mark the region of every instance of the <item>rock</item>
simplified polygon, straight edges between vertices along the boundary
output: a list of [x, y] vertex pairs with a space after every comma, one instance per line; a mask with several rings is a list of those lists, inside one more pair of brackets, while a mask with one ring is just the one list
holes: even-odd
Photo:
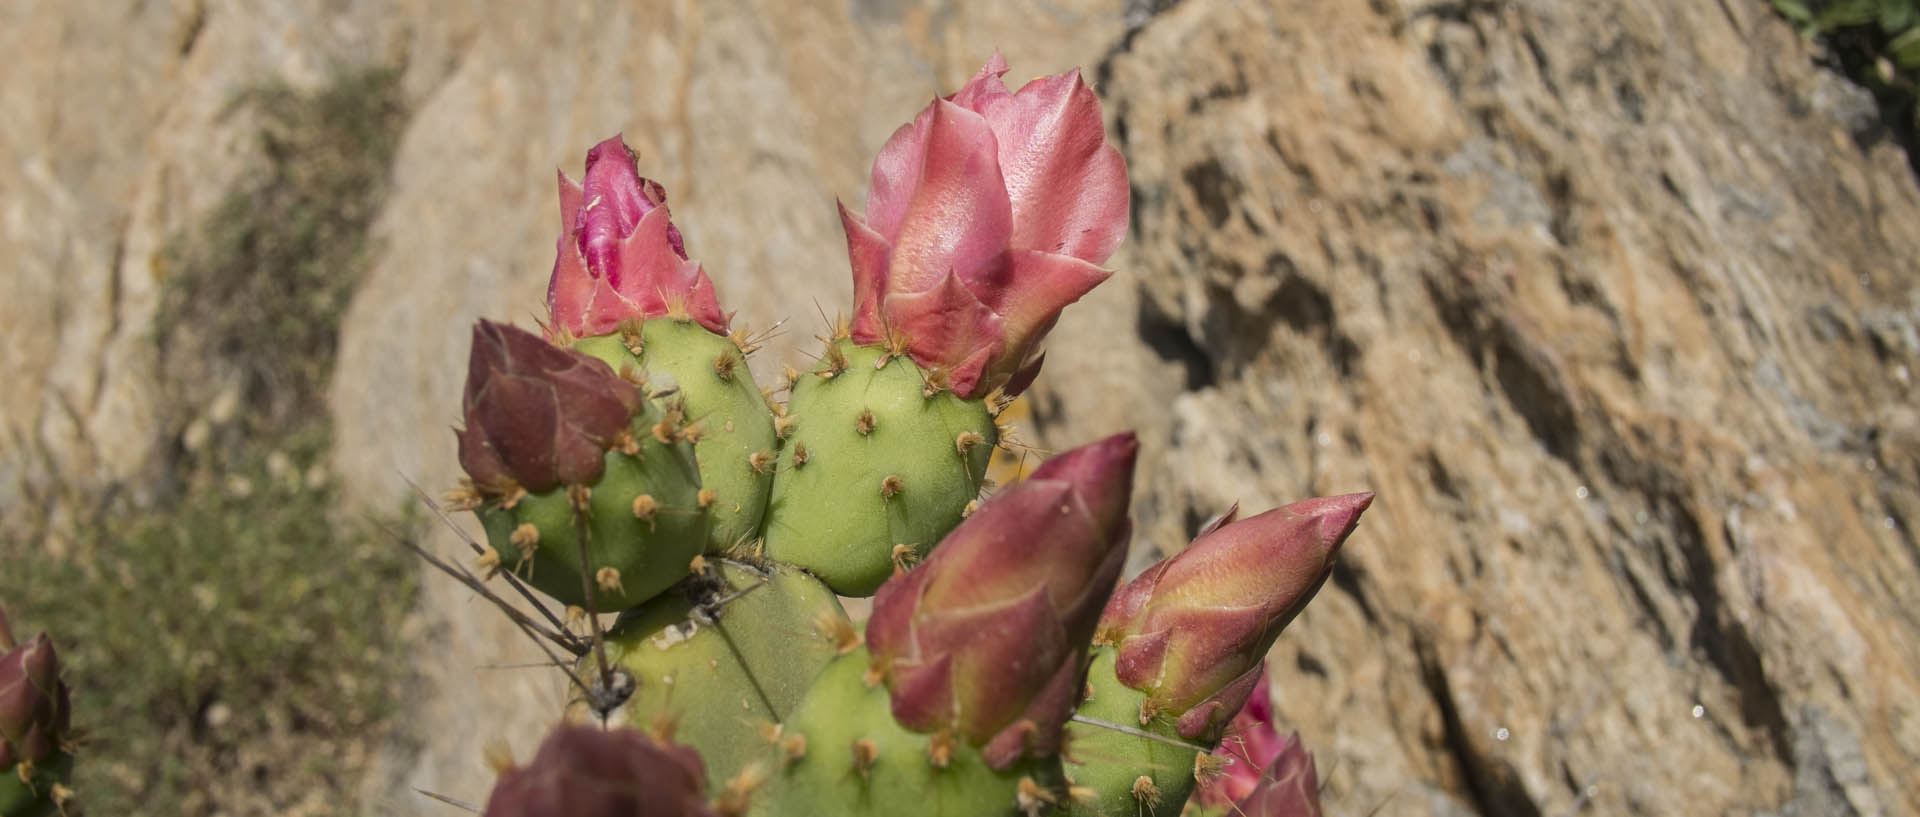
[[[1141, 473], [1162, 475], [1141, 503], [1143, 536], [1169, 549], [1234, 499], [1254, 510], [1311, 495], [1371, 488], [1380, 494], [1330, 584], [1275, 651], [1280, 714], [1316, 750], [1335, 812], [1432, 814], [1421, 785], [1484, 814], [1748, 813], [1899, 814], [1920, 808], [1902, 770], [1920, 767], [1912, 700], [1920, 685], [1912, 436], [1920, 201], [1905, 155], [1861, 125], [1860, 92], [1807, 64], [1807, 48], [1761, 4], [1679, 6], [1289, 2], [1269, 11], [1191, 0], [1150, 19], [1102, 64], [1103, 89], [1123, 130], [1136, 192], [1134, 239], [1114, 266], [1132, 272], [1138, 292], [1108, 296], [1106, 315], [1070, 314], [1055, 334], [1038, 405], [1048, 441], [1096, 435], [1119, 403], [1146, 435]], [[1110, 347], [1116, 324], [1131, 319], [1158, 360], [1142, 366]]]
[[[263, 76], [318, 84], [330, 64], [404, 63], [413, 108], [377, 233], [381, 250], [346, 319], [333, 391], [337, 473], [362, 508], [391, 509], [412, 479], [435, 491], [456, 479], [452, 441], [469, 323], [482, 315], [532, 325], [553, 259], [555, 165], [576, 174], [586, 146], [623, 129], [739, 322], [786, 333], [753, 364], [763, 380], [817, 348], [809, 339], [850, 290], [832, 197], [859, 204], [870, 158], [894, 127], [1000, 47], [1019, 79], [1081, 63], [1100, 89], [1134, 176], [1134, 232], [1106, 284], [1062, 319], [1030, 407], [1029, 438], [1058, 449], [1132, 426], [1143, 436], [1139, 555], [1175, 548], [1235, 499], [1252, 511], [1307, 496], [1368, 488], [1380, 494], [1326, 591], [1281, 640], [1273, 661], [1280, 715], [1316, 751], [1332, 812], [1393, 814], [1904, 814], [1920, 808], [1904, 771], [1920, 767], [1920, 424], [1912, 382], [1920, 361], [1920, 191], [1860, 90], [1811, 64], [1812, 50], [1762, 4], [1287, 2], [1262, 10], [1222, 1], [928, 5], [874, 0], [816, 6], [586, 3], [539, 15], [503, 3], [451, 10], [408, 0], [357, 0], [344, 4], [49, 5], [0, 28], [14, 61], [5, 77], [0, 244], [16, 270], [0, 358], [0, 523], [55, 533], [76, 511], [59, 497], [125, 484], [151, 449], [181, 434], [155, 416], [163, 391], [145, 346], [164, 241], [214, 204], [248, 163], [254, 126], [227, 103]], [[525, 754], [558, 714], [565, 687], [551, 672], [479, 669], [537, 657], [525, 639], [451, 583], [430, 576], [423, 599], [424, 685], [379, 774], [364, 786], [369, 802], [412, 803], [414, 786], [476, 801], [490, 784], [479, 747], [502, 737]], [[462, 546], [443, 530], [431, 546], [451, 556]]]

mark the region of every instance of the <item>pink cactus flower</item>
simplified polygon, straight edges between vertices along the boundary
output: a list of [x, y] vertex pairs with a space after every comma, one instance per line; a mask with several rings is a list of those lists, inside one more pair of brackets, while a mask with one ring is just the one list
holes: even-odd
[[594, 146], [588, 153], [583, 185], [558, 172], [559, 195], [563, 229], [557, 243], [557, 256], [548, 292], [553, 331], [564, 331], [576, 337], [607, 334], [627, 320], [669, 316], [686, 317], [719, 334], [727, 333], [729, 318], [718, 306], [712, 283], [697, 262], [688, 260], [681, 234], [671, 222], [663, 186], [638, 175], [635, 156], [618, 134]]
[[1374, 497], [1370, 492], [1306, 500], [1234, 523], [1232, 512], [1204, 532], [1185, 550], [1155, 565], [1116, 592], [1103, 615], [1097, 641], [1117, 647], [1115, 672], [1122, 684], [1149, 693], [1147, 704], [1153, 711], [1173, 715], [1178, 733], [1199, 740], [1218, 735], [1233, 712], [1239, 711], [1255, 686], [1264, 656], [1280, 632], [1311, 599], [1331, 572], [1334, 556]]
[[1004, 770], [1023, 757], [1045, 757], [1059, 752], [1061, 728], [1074, 709], [1081, 692], [1088, 639], [1123, 565], [1129, 524], [1127, 513], [1137, 442], [1129, 432], [1054, 456], [1026, 479], [1007, 487], [951, 532], [921, 566], [884, 584], [875, 597], [866, 637], [877, 668], [890, 687], [893, 716], [906, 727], [923, 732], [946, 731], [978, 747], [991, 767]]
[[1305, 750], [1297, 732], [1283, 739], [1275, 727], [1263, 671], [1256, 692], [1232, 722], [1215, 756], [1228, 762], [1220, 776], [1199, 782], [1193, 801], [1202, 807], [1226, 809], [1226, 813], [1240, 817], [1321, 817], [1316, 767], [1311, 754]]
[[942, 376], [957, 395], [971, 398], [999, 387], [1016, 394], [1029, 384], [1041, 365], [1037, 346], [1063, 309], [1110, 276], [1101, 266], [1125, 236], [1129, 217], [1129, 189], [1123, 157], [1106, 139], [1098, 100], [1076, 71], [1038, 79], [1010, 94], [1001, 78], [1009, 68], [997, 53], [967, 85], [949, 97], [937, 99], [887, 141], [874, 165], [864, 218], [840, 207], [855, 279], [852, 336], [857, 342], [902, 347], [916, 362]]

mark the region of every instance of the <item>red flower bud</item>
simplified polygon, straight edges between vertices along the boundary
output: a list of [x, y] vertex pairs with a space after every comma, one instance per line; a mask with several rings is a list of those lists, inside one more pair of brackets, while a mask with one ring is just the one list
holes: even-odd
[[866, 345], [902, 339], [909, 354], [924, 367], [946, 371], [955, 394], [970, 398], [1004, 385], [1014, 394], [1030, 383], [1040, 364], [1036, 348], [1062, 310], [1109, 276], [1101, 266], [1127, 233], [1129, 192], [1123, 157], [1107, 142], [1098, 100], [1076, 72], [1037, 79], [1011, 94], [1000, 79], [1009, 68], [997, 53], [963, 89], [936, 101], [889, 139], [875, 162], [864, 218], [840, 207], [854, 273], [853, 339]]
[[463, 405], [465, 428], [457, 432], [460, 462], [475, 484], [489, 491], [503, 491], [515, 485], [532, 492], [545, 491], [561, 483], [582, 484], [598, 481], [604, 469], [604, 452], [628, 425], [642, 398], [637, 388], [614, 373], [606, 363], [587, 355], [553, 345], [537, 335], [505, 324], [482, 320], [475, 324]]
[[562, 725], [546, 738], [529, 764], [501, 772], [483, 812], [490, 817], [710, 817], [713, 813], [704, 799], [705, 770], [698, 754], [690, 748], [659, 742], [632, 728], [603, 729], [586, 725]]
[[70, 726], [70, 705], [68, 689], [61, 680], [57, 654], [47, 635], [43, 633], [23, 644], [15, 644], [4, 617], [0, 613], [0, 645], [8, 648], [0, 657], [0, 774], [11, 773], [15, 764], [42, 761], [58, 749]]
[[1024, 756], [1047, 756], [1058, 752], [1061, 728], [1078, 701], [1089, 636], [1122, 568], [1129, 525], [1127, 511], [1137, 442], [1128, 432], [1053, 457], [1026, 479], [1007, 487], [952, 531], [921, 566], [882, 585], [875, 597], [866, 637], [877, 666], [889, 684], [894, 717], [908, 728], [924, 732], [946, 729], [980, 747], [989, 765], [1003, 770]]
[[1335, 554], [1373, 498], [1371, 492], [1307, 500], [1233, 523], [1232, 514], [1201, 534], [1187, 549], [1157, 564], [1115, 593], [1102, 618], [1099, 641], [1116, 645], [1116, 675], [1123, 684], [1148, 693], [1152, 708], [1178, 716], [1175, 726], [1180, 735], [1196, 739], [1216, 732], [1245, 702], [1272, 641], [1312, 597], [1330, 573]]
[[697, 262], [688, 260], [681, 234], [670, 220], [663, 186], [638, 175], [635, 157], [618, 134], [588, 151], [584, 186], [559, 173], [559, 195], [563, 228], [557, 243], [557, 257], [547, 296], [555, 327], [578, 336], [602, 335], [615, 330], [623, 321], [673, 315], [688, 317], [720, 335], [727, 332], [728, 318], [719, 308], [712, 284]]

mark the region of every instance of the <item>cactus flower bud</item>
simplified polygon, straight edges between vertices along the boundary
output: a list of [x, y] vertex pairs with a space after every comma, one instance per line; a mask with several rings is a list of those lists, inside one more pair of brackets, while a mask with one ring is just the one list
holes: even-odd
[[16, 644], [7, 626], [4, 614], [0, 614], [0, 646], [7, 649], [0, 657], [0, 774], [13, 774], [16, 765], [42, 762], [59, 750], [70, 725], [70, 706], [68, 689], [61, 680], [57, 654], [47, 635], [43, 633], [24, 643]]
[[584, 183], [576, 183], [562, 172], [557, 175], [563, 229], [557, 243], [557, 257], [547, 296], [555, 328], [579, 337], [611, 333], [624, 321], [671, 315], [688, 317], [715, 333], [726, 334], [729, 321], [718, 305], [712, 283], [697, 262], [688, 260], [681, 235], [670, 219], [663, 186], [638, 175], [635, 156], [618, 134], [594, 146], [587, 155]]
[[605, 451], [628, 426], [642, 399], [638, 389], [597, 358], [552, 345], [537, 335], [505, 324], [482, 320], [475, 324], [463, 405], [465, 428], [457, 432], [460, 463], [477, 486], [499, 494], [517, 486], [532, 492], [545, 491], [560, 483], [581, 484], [597, 481], [603, 472]]
[[882, 585], [874, 600], [866, 637], [878, 670], [888, 683], [895, 720], [921, 733], [947, 730], [978, 747], [989, 766], [1004, 770], [1024, 756], [1044, 757], [1058, 753], [1061, 729], [1080, 697], [1087, 642], [1122, 567], [1130, 525], [1127, 513], [1137, 442], [1128, 432], [1052, 457], [1027, 479], [1007, 487], [952, 531], [921, 566]]
[[1154, 566], [1115, 593], [1101, 621], [1096, 641], [1117, 646], [1116, 675], [1124, 685], [1148, 693], [1147, 710], [1176, 715], [1175, 728], [1183, 737], [1200, 740], [1214, 734], [1244, 704], [1259, 675], [1264, 655], [1281, 630], [1306, 605], [1330, 573], [1334, 556], [1373, 498], [1371, 492], [1306, 500], [1234, 523], [1230, 514], [1204, 532], [1186, 549]]
[[1129, 190], [1123, 157], [1107, 142], [1098, 100], [1076, 71], [1038, 79], [1010, 94], [1001, 78], [1009, 68], [997, 53], [963, 89], [936, 100], [886, 142], [874, 166], [864, 218], [840, 207], [854, 275], [854, 341], [903, 347], [923, 367], [944, 372], [955, 394], [969, 398], [1003, 386], [1012, 394], [1025, 388], [1039, 368], [1036, 347], [1063, 309], [1111, 274], [1100, 266], [1123, 240], [1128, 224]]
[[587, 725], [562, 725], [546, 738], [530, 763], [501, 772], [483, 812], [490, 817], [710, 817], [714, 814], [704, 799], [705, 773], [700, 756], [692, 749], [658, 741], [632, 728], [603, 729]]

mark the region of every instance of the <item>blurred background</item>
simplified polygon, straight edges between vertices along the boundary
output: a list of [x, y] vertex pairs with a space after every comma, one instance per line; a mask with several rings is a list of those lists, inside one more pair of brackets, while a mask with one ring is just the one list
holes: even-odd
[[529, 326], [540, 314], [558, 228], [553, 169], [578, 175], [586, 147], [619, 130], [669, 192], [676, 220], [740, 324], [785, 330], [754, 365], [763, 378], [806, 359], [851, 292], [834, 198], [861, 204], [870, 160], [890, 132], [1000, 49], [1014, 82], [1079, 66], [1096, 87], [1133, 177], [1133, 225], [1111, 281], [1064, 315], [1020, 427], [1034, 446], [1059, 449], [1128, 427], [1143, 437], [1136, 548], [1170, 552], [1235, 500], [1254, 510], [1318, 494], [1370, 489], [1380, 494], [1329, 584], [1272, 654], [1279, 718], [1317, 754], [1329, 813], [1347, 815], [1904, 815], [1920, 808], [1920, 423], [1912, 383], [1920, 362], [1920, 194], [1914, 173], [1910, 2], [1281, 0], [1263, 6], [1220, 0], [436, 3], [413, 0], [133, 2], [28, 0], [0, 7], [0, 277], [0, 598], [18, 629], [55, 634], [88, 741], [77, 787], [99, 814], [455, 815], [413, 787], [480, 802], [490, 784], [482, 747], [502, 740], [524, 758], [566, 698], [561, 681], [502, 617], [404, 553], [399, 537], [456, 556], [457, 541], [409, 492], [450, 488], [469, 325], [481, 315]]

